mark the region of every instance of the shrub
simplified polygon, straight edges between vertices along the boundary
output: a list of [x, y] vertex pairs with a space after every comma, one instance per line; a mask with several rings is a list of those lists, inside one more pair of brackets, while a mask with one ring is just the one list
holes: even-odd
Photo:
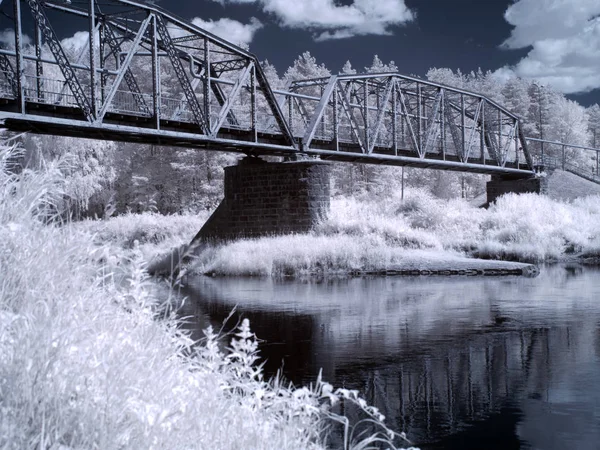
[[[319, 380], [313, 388], [296, 388], [262, 380], [261, 366], [256, 366], [256, 341], [246, 320], [232, 340], [230, 353], [220, 353], [216, 335], [208, 328], [205, 343], [192, 342], [171, 315], [157, 321], [156, 283], [148, 278], [139, 246], [134, 246], [128, 258], [114, 257], [115, 245], [97, 243], [86, 228], [63, 222], [51, 211], [55, 195], [62, 196], [60, 166], [38, 173], [25, 170], [16, 175], [0, 167], [0, 434], [0, 447], [8, 449], [41, 448], [62, 449], [113, 448], [211, 448], [312, 449], [323, 448], [327, 419], [343, 420], [331, 412], [331, 404], [343, 398], [350, 401], [381, 426], [382, 434], [355, 440], [346, 422], [344, 446], [362, 448], [365, 442], [394, 439], [395, 435], [383, 425], [381, 416], [354, 393], [334, 389]], [[7, 149], [0, 149], [0, 161], [5, 160]]]

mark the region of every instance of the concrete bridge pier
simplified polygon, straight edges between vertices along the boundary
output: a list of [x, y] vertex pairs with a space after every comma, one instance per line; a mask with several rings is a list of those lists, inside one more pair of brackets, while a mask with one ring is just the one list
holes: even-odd
[[546, 179], [544, 177], [536, 176], [535, 175], [528, 178], [513, 178], [497, 175], [492, 175], [491, 181], [487, 182], [487, 203], [488, 205], [492, 203], [499, 197], [508, 193], [546, 193], [547, 189]]
[[220, 241], [248, 237], [256, 237], [308, 232], [321, 220], [327, 216], [330, 205], [330, 164], [317, 160], [307, 160], [280, 162], [268, 162], [256, 157], [245, 157], [237, 165], [225, 167], [224, 199], [193, 240], [192, 244], [210, 240]]

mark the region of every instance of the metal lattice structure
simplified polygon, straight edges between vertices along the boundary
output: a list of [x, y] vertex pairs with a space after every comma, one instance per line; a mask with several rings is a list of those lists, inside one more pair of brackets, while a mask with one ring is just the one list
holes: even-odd
[[[283, 91], [273, 91], [254, 55], [153, 5], [124, 0], [83, 0], [76, 5], [60, 0], [8, 0], [2, 3], [4, 29], [14, 29], [15, 43], [4, 44], [0, 51], [0, 120], [8, 129], [83, 137], [242, 152], [255, 155], [314, 156], [322, 159], [435, 168], [528, 177], [534, 168], [516, 116], [483, 96], [396, 74], [339, 75], [328, 78], [294, 81]], [[67, 21], [80, 24], [85, 43], [75, 47], [52, 26]]]
[[287, 112], [287, 120], [296, 135], [301, 136], [300, 142], [303, 149], [328, 158], [355, 161], [367, 159], [393, 165], [395, 160], [410, 165], [480, 172], [495, 172], [498, 168], [507, 171], [531, 169], [533, 163], [519, 125], [519, 119], [501, 106], [481, 95], [393, 73], [381, 74], [341, 75], [317, 79], [291, 82], [287, 92], [279, 92], [281, 108]]

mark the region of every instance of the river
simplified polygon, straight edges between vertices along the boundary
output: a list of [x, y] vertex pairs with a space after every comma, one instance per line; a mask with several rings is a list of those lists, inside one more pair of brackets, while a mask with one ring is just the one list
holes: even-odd
[[393, 430], [405, 432], [421, 449], [599, 449], [600, 441], [600, 269], [577, 266], [557, 265], [544, 267], [536, 278], [514, 277], [382, 277], [300, 281], [247, 278], [222, 278], [200, 277], [192, 279], [182, 293], [188, 297], [181, 314], [191, 317], [187, 326], [197, 338], [209, 323], [218, 328], [237, 304], [230, 326], [240, 317], [249, 317], [253, 331], [263, 340], [259, 348], [269, 376], [282, 366], [283, 374], [297, 385], [313, 382], [322, 367], [324, 378], [335, 386], [357, 389], [387, 417], [386, 422]]

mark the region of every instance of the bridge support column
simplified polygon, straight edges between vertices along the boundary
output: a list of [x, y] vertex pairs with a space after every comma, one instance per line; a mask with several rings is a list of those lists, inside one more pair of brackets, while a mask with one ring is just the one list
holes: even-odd
[[193, 243], [209, 240], [228, 240], [245, 237], [255, 237], [309, 232], [321, 220], [327, 216], [330, 204], [330, 165], [325, 162], [313, 160], [276, 163], [268, 162], [258, 158], [248, 157], [240, 161], [238, 165], [225, 168], [225, 186], [224, 199], [193, 240]]
[[493, 175], [491, 180], [487, 184], [487, 203], [488, 205], [495, 201], [499, 197], [508, 193], [546, 193], [547, 182], [544, 177], [533, 176], [529, 178], [517, 179]]

